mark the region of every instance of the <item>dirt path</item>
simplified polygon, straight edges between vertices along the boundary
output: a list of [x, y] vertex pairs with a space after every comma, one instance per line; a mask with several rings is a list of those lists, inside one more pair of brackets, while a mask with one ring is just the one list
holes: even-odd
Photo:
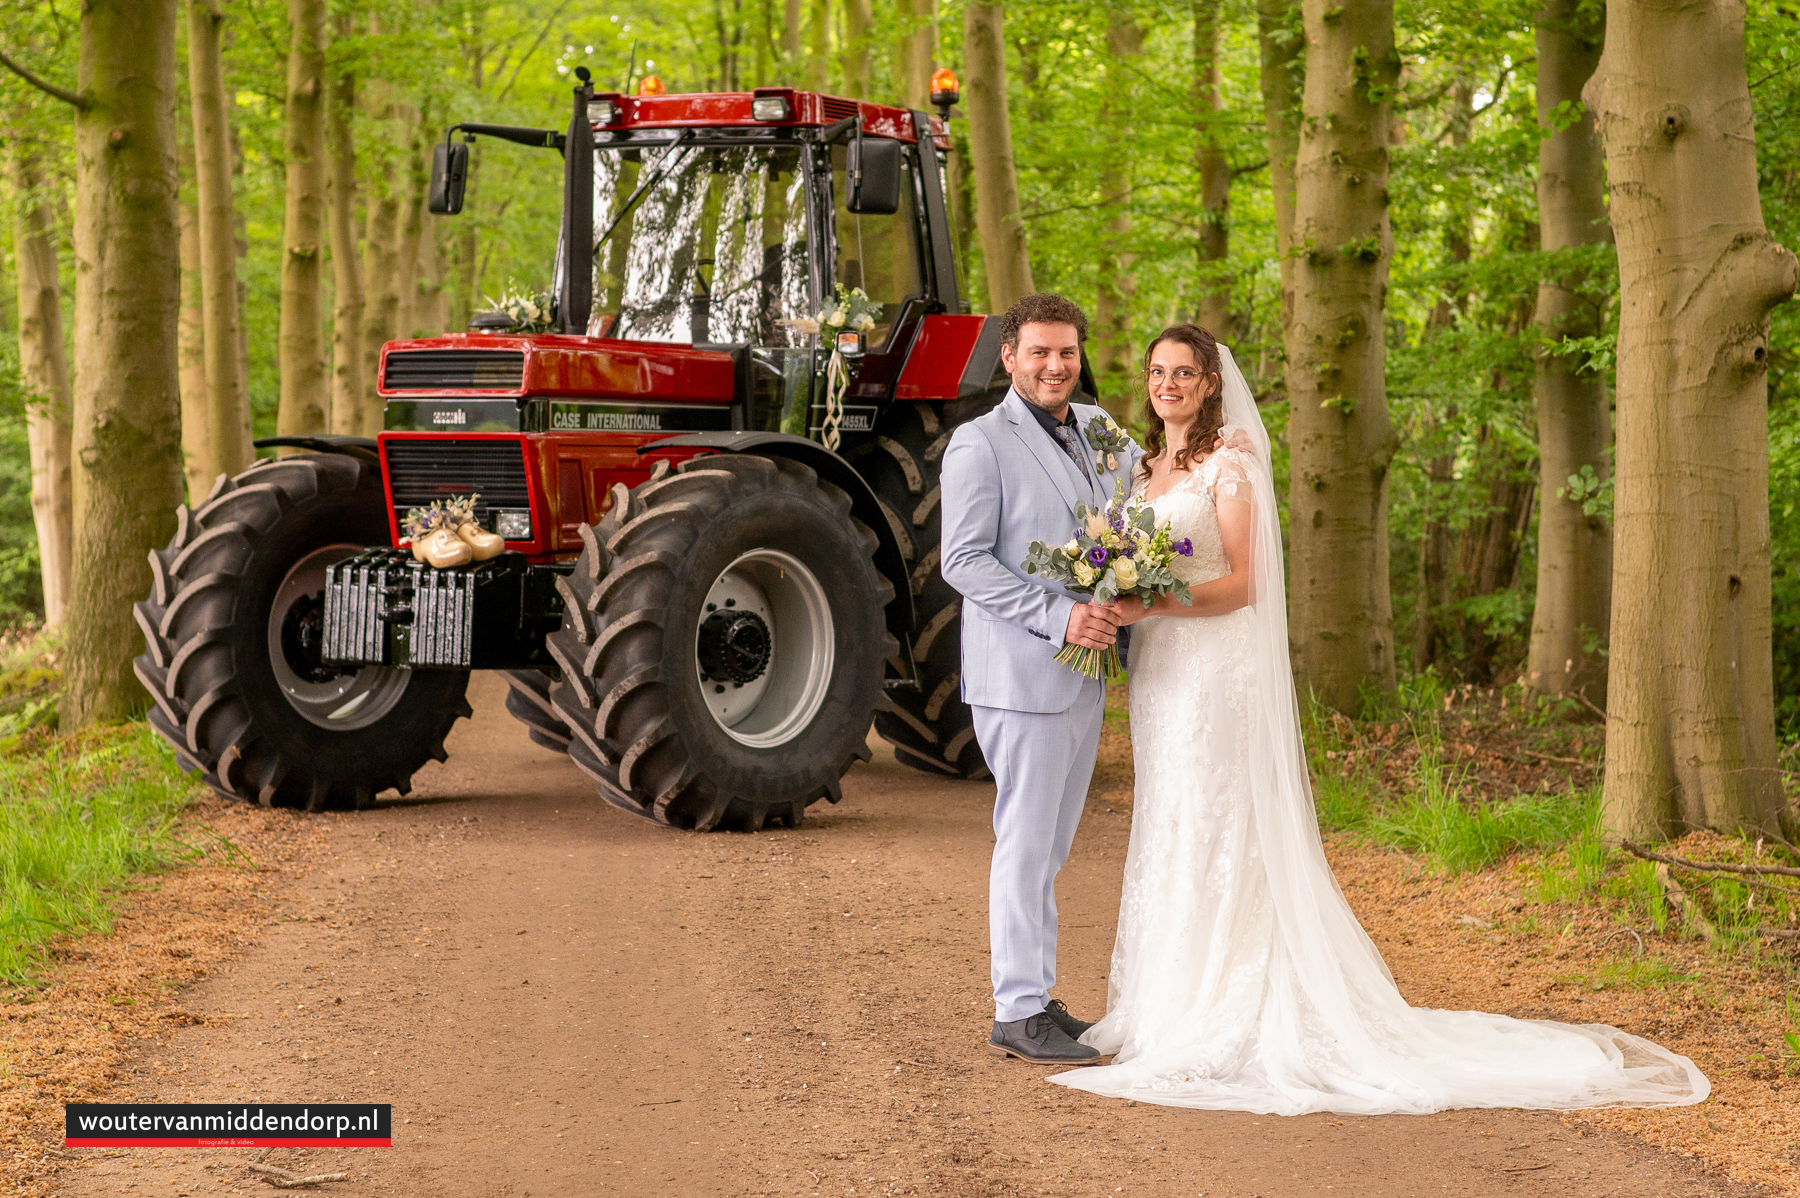
[[[450, 764], [421, 773], [414, 801], [325, 820], [327, 851], [285, 896], [285, 916], [234, 965], [184, 996], [184, 1007], [224, 1025], [179, 1027], [147, 1045], [128, 1084], [144, 1101], [382, 1101], [394, 1103], [394, 1149], [275, 1151], [271, 1161], [310, 1172], [347, 1168], [353, 1179], [326, 1191], [360, 1195], [932, 1195], [1474, 1196], [1579, 1193], [1583, 1198], [1761, 1194], [1624, 1136], [1543, 1114], [1468, 1112], [1425, 1118], [1276, 1118], [1132, 1106], [1044, 1084], [1042, 1070], [989, 1058], [985, 902], [991, 785], [941, 782], [899, 766], [885, 752], [847, 778], [844, 801], [792, 831], [698, 837], [659, 830], [606, 807], [572, 765], [532, 745], [502, 710], [498, 681], [485, 678], [471, 692], [478, 715], [452, 736]], [[1079, 1013], [1101, 1010], [1129, 814], [1093, 802], [1061, 886], [1063, 995]], [[87, 1195], [263, 1192], [241, 1167], [247, 1151], [138, 1151], [64, 1173], [61, 1193]]]

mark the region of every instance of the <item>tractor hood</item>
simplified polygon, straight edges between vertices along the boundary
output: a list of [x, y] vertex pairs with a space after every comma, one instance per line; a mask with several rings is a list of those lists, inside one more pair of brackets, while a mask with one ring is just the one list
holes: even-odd
[[[559, 428], [654, 432], [662, 428], [729, 427], [729, 409], [735, 397], [736, 368], [731, 352], [676, 344], [626, 341], [557, 334], [527, 335], [454, 334], [436, 338], [389, 342], [382, 351], [379, 393], [385, 401], [387, 430], [484, 431], [546, 431]], [[701, 416], [694, 408], [718, 408], [715, 420], [666, 425], [660, 421], [640, 421], [641, 429], [628, 418], [672, 405]]]

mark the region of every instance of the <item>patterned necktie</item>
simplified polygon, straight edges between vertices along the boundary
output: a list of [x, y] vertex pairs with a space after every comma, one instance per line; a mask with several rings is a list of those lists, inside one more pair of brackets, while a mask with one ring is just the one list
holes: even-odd
[[1090, 477], [1086, 457], [1081, 451], [1076, 429], [1067, 425], [1059, 424], [1053, 428], [1053, 435], [1065, 452], [1081, 471], [1085, 478]]

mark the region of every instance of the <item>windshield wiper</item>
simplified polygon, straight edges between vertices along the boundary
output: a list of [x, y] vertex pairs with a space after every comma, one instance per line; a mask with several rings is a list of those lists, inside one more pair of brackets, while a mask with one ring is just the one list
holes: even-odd
[[683, 144], [687, 133], [683, 129], [675, 142], [671, 143], [659, 164], [628, 198], [618, 214], [595, 242], [594, 247], [596, 252], [609, 238], [626, 216], [630, 215], [645, 194], [671, 170], [680, 159], [684, 158], [689, 147]]

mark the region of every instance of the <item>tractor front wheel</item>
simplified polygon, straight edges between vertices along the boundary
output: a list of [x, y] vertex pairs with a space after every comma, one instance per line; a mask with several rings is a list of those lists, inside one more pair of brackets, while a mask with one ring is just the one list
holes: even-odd
[[176, 749], [178, 761], [225, 797], [310, 811], [369, 806], [383, 790], [409, 791], [411, 775], [429, 760], [445, 760], [444, 739], [457, 718], [468, 716], [466, 671], [407, 670], [378, 666], [338, 669], [320, 660], [323, 596], [326, 568], [370, 545], [388, 544], [389, 530], [381, 478], [375, 467], [345, 455], [307, 455], [260, 463], [234, 478], [223, 478], [198, 509], [180, 508], [176, 533], [168, 548], [150, 552], [154, 590], [134, 608], [147, 645], [133, 667], [155, 703], [148, 720]]
[[851, 515], [851, 499], [805, 466], [779, 459], [723, 454], [692, 460], [678, 472], [629, 490], [615, 486], [613, 508], [596, 528], [583, 527], [584, 549], [568, 579], [564, 625], [548, 642], [563, 676], [548, 693], [568, 734], [570, 757], [597, 781], [602, 797], [629, 812], [675, 828], [758, 828], [773, 820], [797, 827], [813, 800], [840, 798], [840, 777], [855, 760], [868, 760], [867, 733], [881, 697], [882, 660], [897, 649], [882, 616], [893, 589], [874, 569], [875, 535]]

